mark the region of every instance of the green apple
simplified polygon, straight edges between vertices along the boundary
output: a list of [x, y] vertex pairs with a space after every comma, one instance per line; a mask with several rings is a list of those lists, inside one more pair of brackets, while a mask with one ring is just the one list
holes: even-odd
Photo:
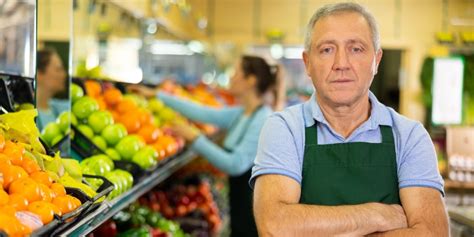
[[107, 111], [94, 111], [88, 118], [88, 124], [96, 134], [100, 134], [104, 128], [114, 123], [113, 117], [111, 113]]
[[56, 120], [56, 122], [59, 126], [62, 132], [66, 134], [69, 130], [72, 122], [71, 116], [71, 112], [67, 111], [65, 111], [60, 114]]
[[84, 92], [82, 88], [78, 85], [73, 83], [74, 84], [71, 84], [70, 90], [72, 103], [74, 103], [79, 99], [84, 96]]
[[121, 157], [119, 153], [113, 148], [109, 148], [107, 149], [106, 149], [105, 153], [111, 158], [109, 159], [116, 160], [121, 160]]
[[59, 141], [61, 141], [64, 136], [63, 135], [59, 135], [54, 138], [52, 140], [50, 144], [52, 146], [56, 145]]
[[124, 160], [128, 160], [130, 161], [133, 157], [145, 144], [141, 138], [135, 135], [128, 135], [119, 141], [115, 147], [115, 148], [119, 153]]
[[114, 164], [113, 160], [108, 157], [107, 155], [103, 154], [98, 154], [100, 155], [96, 155], [89, 157], [92, 158], [94, 160], [101, 160], [105, 161], [108, 165], [112, 167], [111, 169], [113, 170], [114, 168]]
[[81, 124], [77, 128], [83, 135], [90, 139], [92, 139], [94, 137], [94, 133], [92, 129], [92, 128], [89, 127], [89, 126]]
[[89, 167], [93, 170], [95, 174], [100, 175], [104, 175], [104, 174], [113, 170], [113, 166], [110, 166], [105, 160], [101, 159], [93, 159], [93, 160], [89, 162]]
[[85, 96], [79, 99], [73, 104], [72, 109], [73, 114], [79, 119], [84, 119], [91, 115], [94, 112], [99, 110], [99, 106], [97, 102], [93, 99], [87, 96]]
[[92, 139], [92, 141], [97, 147], [103, 151], [107, 149], [107, 144], [104, 138], [100, 136], [94, 136]]
[[126, 136], [127, 136], [127, 131], [125, 127], [121, 124], [111, 124], [106, 127], [102, 130], [101, 135], [106, 141], [109, 146], [115, 146], [120, 140]]
[[128, 172], [124, 170], [119, 169], [115, 169], [113, 172], [117, 173], [115, 174], [121, 176], [126, 182], [126, 190], [130, 189], [133, 185], [133, 180], [134, 182], [133, 176]]
[[160, 120], [165, 121], [165, 122], [173, 120], [175, 117], [176, 116], [174, 111], [171, 108], [165, 107], [159, 113]]
[[117, 196], [122, 193], [123, 193], [124, 189], [124, 183], [122, 178], [116, 175], [117, 174], [113, 172], [109, 172], [104, 175], [104, 176], [106, 179], [113, 183], [114, 187], [114, 190], [110, 193], [109, 197], [113, 198]]
[[157, 164], [158, 155], [157, 151], [153, 148], [149, 146], [147, 146], [141, 149], [133, 156], [132, 161], [133, 162], [139, 165], [141, 168], [146, 169], [152, 167]]
[[156, 98], [152, 98], [154, 99], [149, 100], [148, 105], [148, 107], [152, 112], [157, 113], [164, 108], [164, 103], [160, 100]]
[[81, 163], [81, 168], [82, 174], [97, 175], [93, 169], [89, 166], [87, 165], [83, 165], [83, 163]]
[[71, 124], [75, 126], [77, 126], [78, 122], [78, 121], [75, 115], [71, 113], [70, 114]]
[[41, 136], [42, 138], [47, 144], [52, 145], [52, 140], [58, 136], [62, 136], [62, 133], [59, 125], [53, 122], [50, 123], [48, 123], [43, 129], [41, 133]]

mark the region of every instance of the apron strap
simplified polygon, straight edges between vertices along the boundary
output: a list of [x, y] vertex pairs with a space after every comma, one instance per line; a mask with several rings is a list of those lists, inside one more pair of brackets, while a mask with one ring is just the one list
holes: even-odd
[[305, 128], [305, 146], [308, 145], [316, 145], [318, 144], [317, 133], [317, 122], [318, 121], [314, 120], [314, 124], [312, 126], [308, 127]]
[[382, 143], [394, 144], [394, 139], [392, 129], [390, 126], [383, 125], [379, 125], [381, 131], [382, 139]]

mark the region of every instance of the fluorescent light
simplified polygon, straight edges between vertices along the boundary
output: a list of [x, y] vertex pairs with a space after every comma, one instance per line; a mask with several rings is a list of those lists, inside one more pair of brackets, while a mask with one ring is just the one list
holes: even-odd
[[158, 43], [154, 43], [151, 47], [151, 52], [152, 54], [163, 55], [191, 55], [194, 53], [185, 45], [181, 44], [171, 43], [160, 42]]
[[288, 59], [302, 59], [302, 53], [304, 49], [302, 48], [304, 47], [288, 47], [284, 49], [284, 57]]
[[283, 46], [280, 44], [272, 44], [270, 48], [270, 52], [273, 58], [278, 59], [282, 58], [284, 53]]
[[200, 53], [204, 52], [204, 47], [202, 43], [198, 41], [193, 40], [188, 43], [188, 47], [191, 51], [196, 53]]

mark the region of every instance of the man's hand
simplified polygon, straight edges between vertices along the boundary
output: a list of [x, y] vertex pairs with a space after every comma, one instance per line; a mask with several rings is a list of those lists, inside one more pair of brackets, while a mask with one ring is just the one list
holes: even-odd
[[305, 236], [360, 236], [367, 235], [372, 233], [398, 229], [407, 227], [407, 219], [404, 214], [403, 209], [398, 205], [389, 205], [377, 203], [371, 203], [356, 205], [334, 206], [326, 206], [299, 204], [301, 189], [301, 185], [290, 177], [279, 175], [262, 175], [257, 178], [254, 193], [254, 211], [257, 227], [259, 232], [259, 236], [296, 236], [300, 237]]
[[422, 187], [408, 187], [400, 189], [400, 199], [407, 217], [408, 227], [384, 232], [382, 233], [374, 233], [370, 236], [444, 236], [449, 236], [449, 228], [447, 212], [442, 199], [441, 194], [438, 190], [432, 188]]
[[396, 229], [400, 229], [409, 227], [408, 226], [407, 220], [403, 207], [397, 204], [389, 205], [378, 203], [371, 203], [371, 207], [372, 207], [374, 212], [379, 214], [378, 224], [381, 228], [379, 231], [383, 232]]
[[176, 121], [173, 121], [172, 124], [171, 130], [176, 134], [184, 138], [187, 142], [192, 143], [201, 133], [199, 129], [189, 124], [184, 121], [178, 121], [180, 120]]
[[156, 96], [157, 92], [154, 88], [152, 88], [142, 85], [138, 85], [138, 84], [136, 85], [131, 85], [127, 86], [127, 90], [132, 92], [135, 93], [139, 94], [148, 98], [151, 98]]

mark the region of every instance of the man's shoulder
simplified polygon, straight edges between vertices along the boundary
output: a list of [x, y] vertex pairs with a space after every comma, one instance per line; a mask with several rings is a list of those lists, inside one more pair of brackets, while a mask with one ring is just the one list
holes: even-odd
[[411, 119], [397, 112], [392, 108], [388, 107], [386, 107], [392, 121], [392, 128], [396, 135], [400, 137], [400, 139], [405, 140], [409, 139], [413, 133], [426, 133], [426, 130], [422, 124], [422, 123], [416, 120]]

